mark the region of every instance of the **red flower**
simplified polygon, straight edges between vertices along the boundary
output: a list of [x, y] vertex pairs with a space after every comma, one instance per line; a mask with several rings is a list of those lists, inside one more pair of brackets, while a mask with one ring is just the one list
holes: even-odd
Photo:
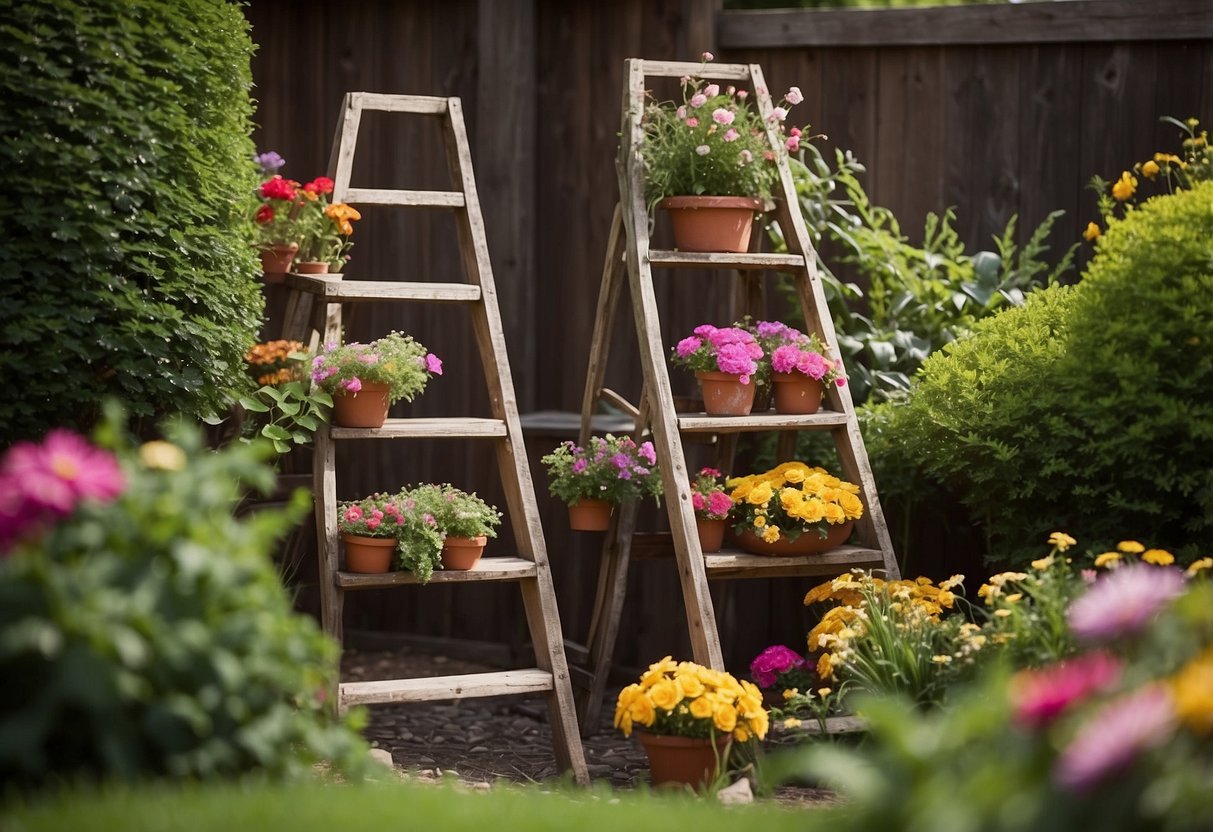
[[303, 189], [307, 192], [318, 194], [327, 194], [332, 192], [335, 184], [331, 178], [321, 176], [316, 178], [312, 181], [306, 184]]
[[292, 201], [296, 198], [295, 188], [297, 184], [278, 175], [264, 182], [260, 188], [260, 194], [263, 198]]
[[273, 221], [275, 217], [275, 212], [272, 206], [268, 204], [263, 204], [258, 209], [255, 216], [255, 221], [259, 224], [267, 224]]

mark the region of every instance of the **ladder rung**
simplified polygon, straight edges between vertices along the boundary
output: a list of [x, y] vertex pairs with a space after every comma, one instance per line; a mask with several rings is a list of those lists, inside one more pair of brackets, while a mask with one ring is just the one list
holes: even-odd
[[365, 110], [401, 113], [442, 115], [448, 112], [448, 99], [429, 96], [404, 96], [360, 92], [352, 94], [353, 103]]
[[748, 81], [751, 77], [749, 66], [744, 64], [712, 64], [706, 66], [702, 63], [641, 60], [643, 75], [651, 77], [673, 77], [692, 76], [723, 80], [737, 80]]
[[805, 264], [804, 256], [789, 254], [754, 253], [696, 253], [665, 250], [649, 250], [649, 261], [651, 265], [678, 268], [756, 269], [771, 269], [775, 270], [803, 268]]
[[343, 201], [350, 204], [367, 205], [380, 205], [422, 207], [463, 208], [466, 203], [464, 193], [456, 191], [433, 191], [386, 189], [348, 188], [344, 194]]
[[821, 410], [814, 414], [806, 415], [779, 414], [773, 411], [745, 416], [709, 416], [704, 413], [677, 416], [679, 429], [685, 433], [737, 433], [762, 430], [825, 430], [847, 425], [847, 415], [837, 411]]
[[350, 428], [334, 426], [330, 428], [330, 438], [335, 440], [356, 439], [431, 438], [491, 438], [508, 436], [504, 420], [488, 418], [468, 417], [450, 417], [446, 418], [389, 418], [381, 428]]
[[339, 686], [340, 707], [343, 709], [358, 705], [416, 702], [528, 694], [551, 691], [553, 687], [553, 677], [549, 671], [534, 668], [465, 675], [344, 683]]
[[288, 273], [285, 283], [289, 288], [316, 294], [328, 302], [344, 302], [402, 300], [426, 302], [477, 302], [482, 298], [479, 285], [462, 283], [413, 282], [343, 280], [339, 277], [306, 275]]
[[703, 556], [708, 579], [720, 579], [839, 575], [853, 568], [868, 569], [884, 569], [884, 564], [881, 550], [852, 545], [843, 545], [824, 553], [794, 557], [767, 556], [744, 553], [739, 550], [725, 550]]
[[[516, 557], [484, 557], [479, 560], [471, 570], [461, 571], [435, 570], [431, 580], [431, 584], [494, 581], [513, 581], [536, 577], [537, 571], [534, 562]], [[403, 571], [375, 574], [369, 574], [339, 571], [334, 574], [334, 584], [348, 590], [369, 589], [418, 584], [413, 572]]]

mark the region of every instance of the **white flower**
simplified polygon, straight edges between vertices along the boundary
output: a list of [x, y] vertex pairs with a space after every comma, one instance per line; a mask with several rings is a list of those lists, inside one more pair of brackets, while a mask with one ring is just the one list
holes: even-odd
[[785, 98], [790, 105], [797, 105], [803, 101], [803, 95], [799, 87], [795, 86], [791, 86], [785, 96]]
[[731, 111], [725, 108], [718, 108], [712, 112], [712, 119], [718, 124], [726, 126], [732, 124], [735, 118], [735, 114]]
[[710, 146], [706, 145], [701, 145], [696, 148], [696, 153], [701, 156], [707, 155], [710, 151]]
[[787, 115], [787, 110], [782, 107], [775, 107], [767, 119], [773, 122], [781, 122], [785, 120]]
[[704, 51], [701, 57], [704, 62], [709, 62], [714, 60], [714, 55], [709, 51]]
[[710, 84], [705, 87], [703, 91], [706, 96], [710, 98], [717, 96], [719, 93], [719, 85], [715, 84]]
[[697, 108], [702, 106], [707, 101], [707, 97], [702, 93], [696, 93], [690, 100], [690, 106], [693, 108]]

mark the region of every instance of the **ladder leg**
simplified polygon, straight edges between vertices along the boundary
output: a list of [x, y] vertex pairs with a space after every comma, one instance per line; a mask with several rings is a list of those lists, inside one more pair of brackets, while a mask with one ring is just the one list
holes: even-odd
[[617, 203], [612, 220], [599, 295], [581, 410], [581, 423], [578, 442], [583, 446], [588, 442], [591, 431], [591, 423], [604, 383], [611, 337], [614, 329], [614, 318], [619, 302], [623, 281], [623, 264], [624, 242], [621, 207]]

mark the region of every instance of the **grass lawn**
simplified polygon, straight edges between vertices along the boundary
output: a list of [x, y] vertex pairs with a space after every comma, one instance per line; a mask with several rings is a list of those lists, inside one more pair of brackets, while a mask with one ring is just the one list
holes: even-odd
[[289, 830], [293, 832], [337, 832], [344, 829], [486, 830], [490, 832], [519, 832], [666, 829], [722, 830], [761, 829], [765, 832], [823, 829], [831, 817], [828, 810], [791, 808], [768, 803], [728, 807], [689, 795], [619, 794], [606, 789], [543, 791], [537, 788], [501, 788], [479, 793], [458, 787], [396, 783], [337, 785], [313, 783], [284, 786], [248, 785], [201, 785], [182, 788], [159, 786], [136, 789], [114, 789], [93, 793], [73, 791], [47, 801], [5, 807], [4, 832], [60, 832], [64, 830], [121, 830], [125, 832], [241, 832], [245, 830]]

